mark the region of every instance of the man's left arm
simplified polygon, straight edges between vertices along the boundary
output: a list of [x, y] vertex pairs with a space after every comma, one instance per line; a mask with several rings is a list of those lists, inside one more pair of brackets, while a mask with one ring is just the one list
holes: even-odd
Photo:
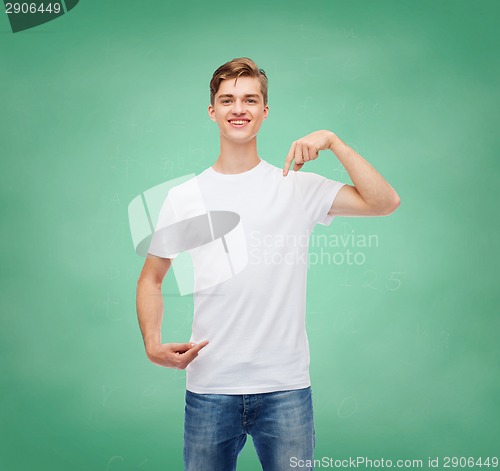
[[362, 157], [331, 131], [321, 130], [312, 133], [296, 141], [292, 145], [285, 161], [283, 176], [287, 175], [292, 162], [294, 162], [293, 171], [300, 170], [305, 162], [316, 159], [320, 150], [331, 150], [336, 156], [348, 173], [354, 185], [344, 185], [337, 194], [328, 214], [338, 216], [378, 216], [387, 215], [396, 210], [400, 203], [399, 196], [387, 181]]

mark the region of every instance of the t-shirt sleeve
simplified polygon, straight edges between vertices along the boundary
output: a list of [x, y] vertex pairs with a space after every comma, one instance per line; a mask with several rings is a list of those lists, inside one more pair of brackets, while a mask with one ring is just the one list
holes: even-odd
[[174, 259], [179, 253], [172, 253], [169, 249], [172, 245], [167, 237], [168, 232], [162, 229], [176, 223], [178, 220], [172, 201], [170, 194], [168, 194], [161, 208], [155, 230], [152, 236], [152, 239], [148, 251], [151, 254], [160, 257]]
[[314, 225], [318, 223], [327, 226], [331, 223], [334, 217], [328, 213], [338, 192], [344, 185], [344, 183], [329, 179], [318, 174], [308, 172], [298, 171], [295, 173], [299, 197], [301, 198], [305, 211]]

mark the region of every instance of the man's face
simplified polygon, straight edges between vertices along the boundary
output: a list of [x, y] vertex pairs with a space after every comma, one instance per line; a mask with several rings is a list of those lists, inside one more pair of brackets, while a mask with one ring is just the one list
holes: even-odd
[[220, 131], [221, 137], [235, 143], [246, 143], [255, 138], [262, 123], [268, 114], [268, 106], [264, 105], [263, 96], [260, 89], [260, 81], [256, 78], [242, 76], [238, 78], [235, 84], [235, 79], [231, 79], [223, 80], [214, 98], [214, 105], [209, 105], [208, 110], [210, 118], [218, 124]]

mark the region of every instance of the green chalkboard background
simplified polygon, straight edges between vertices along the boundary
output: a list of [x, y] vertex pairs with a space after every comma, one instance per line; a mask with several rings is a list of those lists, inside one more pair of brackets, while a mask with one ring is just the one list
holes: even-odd
[[[207, 116], [209, 78], [217, 66], [237, 56], [250, 56], [268, 73], [270, 114], [258, 137], [261, 157], [280, 167], [293, 140], [317, 129], [331, 129], [372, 163], [398, 191], [402, 202], [397, 212], [386, 218], [337, 218], [330, 227], [317, 226], [314, 236], [373, 236], [371, 247], [337, 247], [335, 261], [311, 264], [308, 279], [308, 326], [317, 436], [316, 457], [424, 460], [449, 457], [494, 457], [500, 455], [499, 236], [498, 208], [499, 148], [499, 1], [270, 1], [224, 2], [192, 0], [188, 2], [82, 0], [74, 9], [41, 26], [13, 34], [6, 15], [0, 16], [0, 98], [1, 286], [0, 467], [9, 471], [181, 470], [184, 372], [155, 367], [145, 356], [135, 310], [135, 286], [143, 260], [134, 253], [128, 222], [127, 205], [136, 195], [160, 183], [209, 167], [218, 155], [218, 128]], [[164, 340], [187, 341], [192, 317], [192, 297], [179, 295], [171, 271], [165, 280], [166, 310], [163, 328]], [[324, 152], [303, 170], [350, 182], [333, 154]], [[238, 471], [260, 469], [250, 440], [240, 456]], [[342, 259], [348, 249], [359, 255], [355, 264]], [[311, 254], [327, 250], [316, 246]]]

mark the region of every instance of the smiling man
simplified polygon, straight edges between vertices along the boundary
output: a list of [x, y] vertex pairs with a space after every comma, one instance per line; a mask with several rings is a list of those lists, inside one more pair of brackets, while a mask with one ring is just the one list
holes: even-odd
[[[267, 100], [267, 76], [249, 58], [237, 58], [221, 66], [214, 72], [210, 85], [209, 117], [218, 124], [220, 135], [220, 153], [214, 164], [195, 178], [208, 211], [230, 211], [239, 214], [250, 261], [240, 273], [214, 286], [194, 293], [194, 316], [190, 343], [161, 343], [161, 326], [163, 314], [162, 283], [175, 255], [153, 240], [138, 282], [137, 311], [147, 355], [151, 362], [162, 366], [187, 370], [184, 446], [185, 469], [189, 471], [231, 471], [236, 469], [237, 457], [245, 443], [247, 435], [251, 435], [263, 470], [312, 469], [314, 444], [314, 428], [309, 370], [309, 349], [305, 326], [306, 302], [307, 247], [310, 234], [316, 224], [329, 225], [335, 216], [378, 216], [390, 214], [400, 205], [397, 193], [372, 166], [331, 131], [316, 131], [292, 143], [281, 170], [258, 156], [257, 134], [269, 111]], [[342, 164], [351, 177], [353, 185], [344, 184], [310, 172], [299, 171], [305, 163], [317, 158], [321, 150], [329, 150]], [[174, 211], [161, 210], [159, 228], [174, 223]], [[171, 189], [163, 208], [170, 207], [175, 193]], [[175, 210], [182, 212], [184, 208], [178, 202]]]

